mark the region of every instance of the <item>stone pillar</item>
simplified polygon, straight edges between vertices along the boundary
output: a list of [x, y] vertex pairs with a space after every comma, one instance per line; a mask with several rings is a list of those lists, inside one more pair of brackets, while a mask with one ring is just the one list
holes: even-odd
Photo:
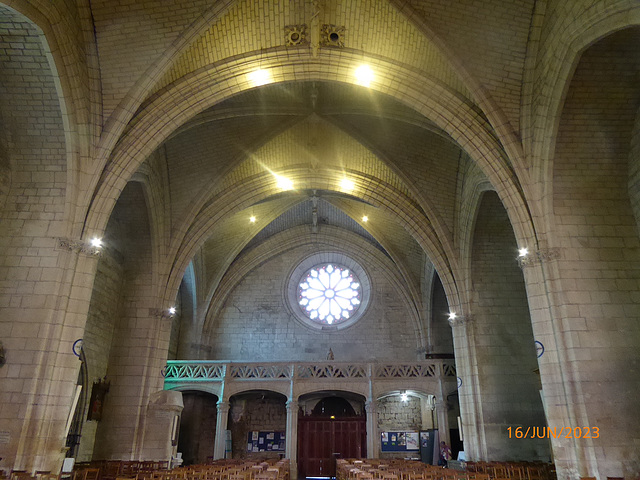
[[286, 434], [286, 451], [285, 456], [290, 462], [290, 478], [297, 478], [297, 443], [298, 421], [298, 410], [299, 408], [298, 401], [291, 399], [286, 404], [287, 415]]
[[421, 429], [424, 430], [434, 429], [436, 423], [433, 417], [433, 411], [435, 407], [435, 398], [430, 396], [429, 398], [420, 397], [421, 413], [421, 423], [422, 421]]
[[220, 400], [217, 405], [217, 411], [216, 426], [214, 450], [214, 459], [225, 459], [226, 434], [230, 404], [228, 401]]
[[439, 435], [439, 441], [445, 441], [447, 445], [450, 445], [450, 433], [448, 417], [448, 410], [445, 395], [443, 366], [441, 362], [437, 371], [438, 385], [436, 399], [437, 420]]
[[[481, 415], [479, 408], [478, 371], [476, 359], [476, 347], [473, 337], [473, 318], [469, 315], [459, 316], [449, 320], [453, 335], [460, 407], [461, 423], [462, 421], [464, 451], [468, 460], [486, 460], [486, 445], [484, 433], [479, 427]], [[442, 409], [437, 406], [439, 428], [444, 428], [440, 423], [440, 413]], [[443, 397], [437, 397], [437, 401], [444, 401]], [[447, 428], [447, 438], [449, 438]]]
[[438, 423], [439, 441], [445, 441], [450, 446], [450, 436], [449, 427], [447, 406], [446, 401], [439, 398], [436, 404], [436, 407]]
[[379, 445], [378, 418], [376, 404], [375, 400], [369, 400], [365, 403], [366, 417], [367, 443], [367, 458], [379, 458]]

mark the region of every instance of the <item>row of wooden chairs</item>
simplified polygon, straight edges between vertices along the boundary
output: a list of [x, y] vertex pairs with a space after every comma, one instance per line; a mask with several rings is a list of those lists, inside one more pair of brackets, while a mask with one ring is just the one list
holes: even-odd
[[180, 467], [169, 469], [168, 462], [130, 462], [126, 461], [118, 462], [111, 461], [82, 463], [74, 471], [71, 480], [289, 480], [290, 470], [288, 460], [279, 460], [273, 459], [265, 462], [234, 460], [222, 460], [213, 462], [209, 464]]
[[488, 474], [493, 478], [520, 480], [555, 480], [556, 476], [553, 464], [538, 462], [466, 462], [466, 470], [470, 472], [476, 472]]
[[341, 459], [337, 461], [337, 474], [338, 480], [555, 480], [555, 472], [552, 465], [537, 463], [496, 462], [488, 463], [479, 462], [475, 463], [471, 462], [470, 468], [464, 471], [427, 465], [421, 462], [396, 459], [376, 460]]

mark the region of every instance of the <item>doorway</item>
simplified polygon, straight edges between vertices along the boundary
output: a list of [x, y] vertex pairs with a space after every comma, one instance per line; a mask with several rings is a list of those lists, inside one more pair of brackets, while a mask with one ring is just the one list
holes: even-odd
[[336, 477], [336, 458], [366, 458], [366, 417], [364, 411], [364, 400], [357, 400], [354, 407], [354, 400], [349, 401], [342, 397], [333, 395], [321, 398], [310, 412], [301, 412], [298, 421], [298, 468], [300, 477]]

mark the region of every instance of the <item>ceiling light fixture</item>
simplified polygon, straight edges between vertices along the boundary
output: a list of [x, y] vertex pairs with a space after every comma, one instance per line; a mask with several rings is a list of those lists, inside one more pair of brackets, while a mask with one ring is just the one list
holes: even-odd
[[261, 69], [257, 69], [247, 74], [247, 77], [250, 83], [254, 86], [261, 86], [272, 82], [271, 73], [267, 70]]
[[275, 175], [278, 188], [282, 190], [292, 190], [293, 188], [293, 181], [284, 177], [277, 175]]
[[343, 178], [341, 181], [341, 188], [344, 190], [348, 191], [352, 191], [355, 187], [355, 183], [347, 178]]
[[370, 87], [371, 82], [374, 78], [374, 74], [372, 69], [367, 65], [361, 65], [354, 72], [357, 84], [366, 87]]

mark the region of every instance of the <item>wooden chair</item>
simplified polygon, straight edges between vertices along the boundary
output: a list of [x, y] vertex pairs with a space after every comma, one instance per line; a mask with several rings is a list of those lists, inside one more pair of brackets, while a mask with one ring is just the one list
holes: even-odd
[[100, 468], [85, 468], [80, 470], [76, 470], [72, 480], [98, 480], [100, 476]]

